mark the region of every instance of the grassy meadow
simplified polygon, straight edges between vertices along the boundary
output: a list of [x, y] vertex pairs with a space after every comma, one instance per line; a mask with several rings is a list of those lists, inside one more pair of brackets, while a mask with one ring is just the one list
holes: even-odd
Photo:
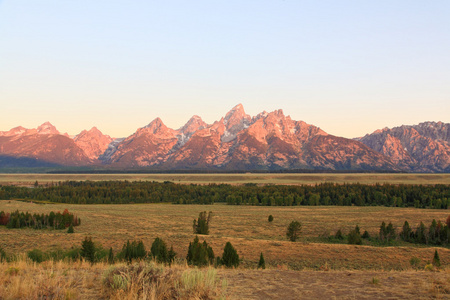
[[281, 184], [296, 185], [300, 184], [335, 183], [341, 184], [346, 183], [352, 183], [371, 184], [380, 183], [403, 184], [450, 184], [450, 174], [410, 174], [354, 173], [332, 174], [316, 173], [306, 174], [252, 173], [246, 173], [244, 174], [0, 174], [0, 185], [12, 184], [31, 185], [37, 181], [41, 183], [64, 181], [68, 180], [79, 181], [85, 180], [98, 181], [109, 180], [148, 181], [155, 181], [159, 182], [168, 181], [185, 184], [201, 184], [216, 183], [239, 184], [247, 183], [266, 184]]
[[[307, 268], [319, 269], [325, 266], [335, 269], [358, 269], [401, 270], [409, 267], [409, 260], [413, 257], [420, 257], [422, 266], [431, 259], [435, 248], [414, 245], [405, 243], [395, 247], [379, 247], [328, 243], [319, 236], [333, 234], [340, 228], [346, 233], [358, 225], [362, 231], [367, 230], [371, 236], [377, 236], [381, 221], [392, 222], [398, 231], [406, 219], [415, 228], [421, 220], [428, 226], [433, 218], [444, 222], [449, 214], [447, 210], [434, 210], [407, 208], [369, 207], [340, 207], [330, 206], [308, 207], [280, 207], [232, 206], [223, 204], [205, 205], [142, 204], [118, 205], [87, 205], [43, 204], [2, 200], [0, 204], [0, 211], [27, 211], [31, 213], [40, 213], [52, 211], [62, 211], [67, 208], [81, 219], [81, 226], [75, 227], [75, 234], [69, 234], [59, 230], [9, 229], [0, 226], [0, 231], [2, 247], [8, 252], [23, 252], [38, 248], [45, 250], [59, 248], [67, 249], [75, 245], [79, 247], [85, 236], [90, 235], [94, 241], [102, 244], [104, 248], [112, 248], [116, 254], [127, 240], [142, 240], [148, 250], [155, 238], [160, 237], [177, 252], [179, 259], [186, 256], [188, 244], [193, 240], [192, 223], [201, 211], [213, 211], [213, 216], [209, 235], [200, 237], [210, 243], [216, 255], [221, 255], [226, 242], [230, 241], [236, 248], [245, 266], [256, 267], [260, 252], [264, 253], [267, 265], [280, 266], [296, 270]], [[285, 235], [287, 225], [294, 220], [302, 222], [302, 238], [294, 243], [288, 241]], [[450, 250], [446, 248], [438, 248], [444, 266], [450, 263]], [[270, 224], [267, 219], [271, 213], [275, 220]]]
[[[372, 236], [377, 236], [381, 222], [392, 222], [399, 232], [406, 219], [413, 229], [422, 221], [428, 227], [433, 219], [445, 222], [449, 214], [448, 210], [385, 207], [375, 206], [358, 207], [354, 206], [233, 206], [224, 204], [204, 205], [144, 204], [109, 205], [78, 205], [0, 200], [0, 211], [10, 212], [16, 210], [33, 213], [47, 213], [67, 209], [81, 219], [81, 225], [75, 228], [75, 233], [69, 234], [64, 230], [35, 230], [30, 228], [12, 229], [0, 226], [0, 246], [8, 253], [23, 253], [18, 259], [10, 262], [0, 262], [0, 299], [255, 299], [316, 299], [320, 298], [343, 299], [450, 299], [450, 249], [446, 247], [434, 247], [397, 242], [392, 246], [380, 246], [367, 243], [356, 245], [330, 242], [325, 236], [333, 235], [339, 228], [346, 234], [357, 225]], [[83, 174], [54, 175], [50, 174], [0, 174], [0, 184], [32, 185], [36, 180], [40, 183], [69, 180], [132, 180], [171, 181], [178, 183], [218, 183], [241, 184], [249, 182], [260, 184], [313, 184], [323, 182], [347, 183], [450, 184], [450, 176], [446, 174], [141, 174], [109, 174], [105, 175]], [[46, 251], [79, 247], [86, 236], [91, 236], [94, 242], [106, 249], [112, 247], [116, 255], [127, 240], [142, 240], [148, 252], [154, 239], [159, 236], [178, 253], [173, 266], [148, 266], [117, 264], [111, 266], [103, 262], [92, 265], [86, 262], [48, 261], [38, 264], [27, 259], [25, 253], [36, 248]], [[221, 256], [226, 242], [232, 242], [242, 261], [238, 269], [187, 268], [185, 259], [189, 244], [194, 238], [192, 223], [202, 211], [213, 212], [209, 235], [200, 235], [200, 240], [206, 240], [212, 247], [216, 256]], [[288, 225], [293, 219], [302, 223], [301, 239], [296, 242], [289, 242], [284, 234]], [[113, 288], [106, 277], [114, 268], [127, 283], [121, 288]], [[437, 248], [442, 265], [440, 269], [426, 268]], [[264, 255], [267, 269], [256, 269], [261, 251]], [[412, 267], [410, 261], [414, 257], [420, 263]], [[160, 278], [151, 283], [147, 272], [153, 272], [150, 278]], [[268, 215], [273, 215], [273, 222], [268, 222]]]

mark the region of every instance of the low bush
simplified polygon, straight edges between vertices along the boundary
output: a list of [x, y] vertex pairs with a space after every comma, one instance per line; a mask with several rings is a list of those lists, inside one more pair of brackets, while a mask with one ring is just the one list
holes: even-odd
[[37, 249], [33, 249], [27, 253], [28, 258], [29, 258], [34, 262], [40, 263], [44, 261], [44, 254], [41, 250]]

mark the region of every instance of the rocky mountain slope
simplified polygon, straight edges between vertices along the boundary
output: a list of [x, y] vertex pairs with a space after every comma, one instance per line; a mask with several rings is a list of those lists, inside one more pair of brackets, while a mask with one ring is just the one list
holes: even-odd
[[32, 166], [48, 165], [77, 166], [93, 165], [98, 163], [97, 156], [105, 151], [105, 143], [111, 143], [109, 136], [104, 136], [101, 132], [94, 128], [89, 131], [84, 131], [78, 135], [73, 139], [66, 134], [61, 134], [51, 123], [47, 122], [34, 129], [28, 129], [21, 127], [17, 127], [5, 132], [0, 132], [0, 156], [10, 164], [20, 158], [20, 166], [24, 166], [24, 162], [33, 162]]
[[0, 132], [0, 168], [2, 162], [26, 164], [27, 161], [39, 162], [67, 166], [100, 166], [105, 168], [124, 169], [141, 168], [159, 170], [266, 170], [295, 169], [402, 171], [449, 172], [450, 141], [449, 124], [428, 122], [413, 126], [403, 126], [391, 129], [380, 130], [357, 140], [348, 139], [327, 134], [319, 128], [301, 121], [296, 121], [285, 115], [282, 110], [261, 113], [253, 117], [245, 113], [244, 107], [240, 104], [231, 109], [223, 118], [211, 124], [207, 124], [198, 116], [194, 116], [183, 126], [176, 130], [167, 127], [161, 119], [157, 118], [128, 137], [119, 139], [115, 139], [103, 134], [95, 127], [71, 138], [66, 134], [61, 134], [54, 126], [47, 122], [35, 129], [17, 127], [5, 132]]
[[285, 116], [281, 109], [270, 113], [264, 112], [252, 117], [245, 113], [243, 106], [239, 104], [230, 111], [224, 117], [210, 125], [205, 124], [197, 115], [190, 119], [186, 125], [177, 130], [167, 128], [158, 117], [148, 125], [138, 130], [119, 144], [109, 157], [102, 157], [104, 164], [113, 166], [128, 167], [149, 167], [159, 169], [212, 169], [235, 170], [265, 170], [301, 168], [302, 169], [351, 170], [397, 170], [396, 166], [388, 159], [359, 142], [329, 135], [317, 127], [301, 121], [294, 121], [289, 116]]
[[404, 125], [390, 129], [386, 128], [378, 130], [359, 139], [363, 143], [378, 152], [388, 157], [397, 165], [403, 169], [410, 171], [423, 172], [450, 172], [450, 124], [439, 122], [425, 122], [417, 125], [410, 126]]
[[91, 160], [95, 160], [101, 155], [105, 152], [108, 147], [113, 141], [113, 140], [110, 136], [102, 134], [95, 126], [88, 131], [84, 130], [79, 134], [74, 137], [74, 141], [78, 147], [82, 149], [85, 153]]

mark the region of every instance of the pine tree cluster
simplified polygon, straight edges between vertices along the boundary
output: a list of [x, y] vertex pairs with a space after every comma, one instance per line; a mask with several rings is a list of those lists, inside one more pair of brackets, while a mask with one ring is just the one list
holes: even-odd
[[81, 224], [81, 220], [71, 213], [66, 209], [62, 212], [64, 213], [56, 212], [56, 213], [52, 211], [48, 214], [33, 214], [16, 211], [11, 213], [5, 213], [4, 211], [0, 211], [0, 225], [4, 225], [8, 228], [18, 228], [27, 227], [37, 229], [44, 229], [48, 228], [59, 229], [64, 229], [70, 226], [77, 226]]

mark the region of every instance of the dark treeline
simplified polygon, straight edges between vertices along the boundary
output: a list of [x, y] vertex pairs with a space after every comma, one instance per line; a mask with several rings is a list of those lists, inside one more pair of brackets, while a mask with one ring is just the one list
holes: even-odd
[[377, 236], [371, 237], [366, 230], [362, 235], [358, 225], [345, 236], [340, 228], [337, 230], [335, 235], [328, 236], [328, 240], [335, 242], [343, 242], [346, 238], [349, 244], [363, 244], [363, 238], [367, 241], [365, 244], [380, 245], [394, 245], [396, 241], [402, 241], [415, 244], [419, 244], [439, 246], [444, 246], [448, 247], [450, 244], [450, 215], [445, 222], [437, 221], [434, 218], [428, 227], [422, 222], [414, 228], [410, 226], [409, 222], [405, 221], [402, 227], [398, 229], [390, 222], [386, 226], [386, 222], [382, 222]]
[[289, 186], [285, 185], [271, 185], [259, 186], [250, 183], [238, 186], [226, 184], [195, 185], [175, 184], [171, 182], [162, 183], [141, 181], [134, 182], [122, 181], [67, 181], [49, 185], [44, 187], [29, 188], [12, 186], [0, 186], [0, 199], [23, 199], [80, 204], [114, 204], [137, 203], [152, 203], [169, 202], [179, 204], [209, 204], [222, 202], [233, 205], [261, 205], [268, 206], [315, 205], [362, 206], [371, 205], [447, 209], [450, 201], [450, 185], [404, 185], [382, 184], [369, 185], [359, 184], [338, 184], [326, 183], [314, 185]]
[[33, 214], [16, 211], [11, 213], [5, 213], [4, 211], [0, 211], [0, 225], [3, 225], [9, 228], [17, 228], [28, 227], [36, 229], [43, 229], [47, 228], [60, 229], [64, 229], [70, 226], [76, 226], [80, 225], [80, 219], [75, 216], [66, 209], [65, 209], [63, 213], [57, 212], [56, 213], [52, 211], [48, 214]]

